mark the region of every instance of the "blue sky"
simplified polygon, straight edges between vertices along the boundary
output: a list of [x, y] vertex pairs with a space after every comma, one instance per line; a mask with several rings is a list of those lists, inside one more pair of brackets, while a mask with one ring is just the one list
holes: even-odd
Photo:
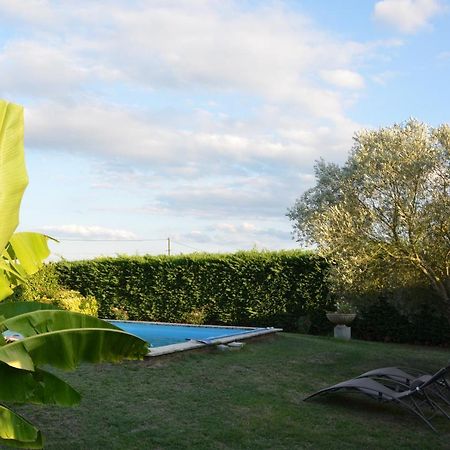
[[298, 196], [314, 183], [313, 162], [320, 158], [342, 164], [351, 148], [353, 134], [359, 130], [389, 125], [414, 117], [433, 126], [450, 121], [450, 25], [450, 3], [446, 0], [311, 0], [245, 1], [209, 0], [91, 1], [0, 0], [0, 97], [24, 105], [26, 125], [25, 144], [30, 183], [22, 204], [20, 229], [45, 232], [61, 240], [52, 247], [54, 258], [78, 259], [102, 255], [165, 253], [169, 236], [173, 254], [195, 251], [221, 252], [248, 249], [284, 249], [297, 247], [291, 236], [291, 225], [285, 214]]

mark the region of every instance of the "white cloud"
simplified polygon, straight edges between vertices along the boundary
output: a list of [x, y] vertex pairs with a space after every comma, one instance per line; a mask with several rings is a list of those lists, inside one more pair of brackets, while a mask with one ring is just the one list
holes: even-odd
[[432, 18], [444, 10], [442, 3], [438, 0], [382, 0], [375, 3], [374, 15], [375, 19], [397, 29], [403, 33], [414, 33], [428, 25]]
[[[261, 170], [271, 170], [274, 164], [283, 167], [301, 167], [306, 164], [310, 166], [323, 150], [339, 153], [348, 150], [353, 132], [358, 126], [354, 123], [344, 119], [327, 127], [317, 126], [312, 122], [305, 122], [297, 116], [283, 116], [280, 112], [275, 119], [270, 112], [267, 117], [260, 116], [244, 124], [229, 123], [217, 121], [211, 129], [202, 130], [196, 123], [195, 114], [186, 115], [186, 124], [191, 124], [195, 130], [182, 130], [168, 122], [161, 124], [150, 115], [139, 115], [139, 111], [124, 110], [117, 105], [111, 105], [92, 103], [65, 105], [54, 103], [46, 103], [26, 109], [27, 133], [27, 144], [35, 148], [93, 154], [121, 158], [131, 163], [144, 162], [160, 173], [172, 174], [178, 177], [208, 176], [213, 173], [225, 175], [240, 169], [236, 165], [256, 166]], [[266, 122], [270, 122], [273, 130], [271, 134], [267, 134]], [[102, 181], [97, 184], [107, 186]]]
[[122, 239], [129, 240], [136, 239], [136, 235], [130, 231], [119, 229], [114, 229], [97, 226], [88, 226], [73, 224], [66, 225], [47, 225], [40, 228], [41, 231], [60, 239], [69, 238], [103, 239], [120, 240]]
[[380, 85], [385, 86], [392, 80], [399, 76], [400, 74], [399, 72], [393, 71], [382, 71], [384, 72], [377, 73], [373, 75], [372, 75], [371, 79], [376, 83]]
[[251, 223], [245, 222], [242, 225], [243, 230], [244, 230], [248, 232], [252, 232], [257, 230], [257, 226]]
[[244, 217], [271, 216], [281, 216], [285, 211], [287, 206], [283, 208], [275, 194], [268, 191], [259, 192], [248, 190], [244, 191], [238, 187], [224, 186], [206, 188], [202, 187], [191, 187], [173, 190], [169, 192], [158, 195], [158, 200], [161, 205], [165, 207], [167, 211], [175, 211], [179, 214], [184, 214], [208, 217], [214, 217], [227, 215]]
[[217, 230], [218, 230], [229, 233], [237, 233], [238, 229], [236, 225], [229, 223], [220, 223], [216, 225]]
[[450, 59], [450, 51], [446, 51], [442, 52], [437, 55], [437, 59], [443, 61], [449, 61]]
[[[374, 52], [374, 43], [363, 44], [353, 41], [339, 39], [322, 31], [305, 16], [276, 6], [259, 7], [251, 11], [240, 10], [240, 2], [201, 2], [193, 1], [138, 3], [131, 7], [116, 1], [107, 5], [95, 2], [65, 2], [58, 7], [45, 1], [45, 18], [36, 14], [36, 2], [31, 1], [28, 16], [26, 7], [14, 6], [18, 2], [2, 1], [0, 7], [17, 20], [27, 20], [29, 42], [12, 42], [10, 52], [4, 54], [7, 75], [23, 68], [23, 77], [28, 76], [34, 87], [34, 95], [48, 98], [49, 87], [55, 81], [57, 87], [67, 86], [66, 95], [77, 96], [73, 83], [83, 79], [84, 85], [82, 91], [89, 91], [91, 83], [119, 81], [152, 90], [169, 89], [182, 92], [189, 89], [223, 93], [242, 93], [260, 96], [264, 101], [295, 105], [316, 117], [338, 120], [344, 116], [344, 102], [339, 93], [322, 87], [317, 81], [321, 71], [337, 71], [338, 85], [362, 85], [356, 74], [345, 73], [346, 67], [357, 66]], [[20, 91], [20, 77], [15, 91]], [[47, 16], [54, 18], [49, 24]]]
[[6, 45], [0, 53], [0, 65], [2, 69], [0, 73], [0, 95], [13, 98], [27, 96], [35, 96], [43, 98], [55, 98], [59, 100], [64, 99], [71, 92], [80, 90], [85, 78], [85, 71], [78, 61], [74, 61], [64, 48], [40, 44], [36, 42], [26, 41], [15, 41]]
[[[355, 99], [353, 91], [364, 87], [364, 77], [356, 71], [382, 47], [393, 45], [389, 42], [361, 43], [340, 38], [322, 31], [305, 16], [279, 6], [264, 3], [251, 10], [241, 9], [241, 2], [197, 1], [173, 1], [137, 2], [126, 6], [121, 2], [63, 2], [56, 7], [54, 3], [42, 1], [42, 14], [38, 14], [38, 2], [30, 0], [28, 9], [12, 1], [0, 0], [0, 11], [6, 12], [13, 20], [26, 22], [27, 34], [19, 40], [11, 39], [0, 52], [0, 93], [26, 96], [27, 144], [33, 148], [81, 153], [119, 159], [131, 165], [145, 163], [157, 173], [184, 178], [200, 177], [209, 174], [227, 175], [244, 167], [249, 171], [311, 167], [314, 160], [326, 153], [334, 157], [346, 152], [351, 144], [351, 135], [360, 125], [346, 118], [346, 109]], [[169, 106], [155, 106], [161, 97], [174, 100]], [[200, 95], [204, 100], [204, 109], [200, 108], [195, 98]], [[110, 187], [106, 180], [98, 180], [97, 187]], [[325, 88], [322, 79], [330, 83]]]
[[320, 72], [320, 75], [324, 80], [333, 85], [341, 88], [352, 89], [361, 89], [365, 86], [364, 79], [361, 75], [356, 72], [350, 70], [340, 69], [334, 70], [324, 70]]
[[0, 0], [0, 8], [4, 14], [8, 15], [14, 18], [18, 18], [28, 23], [34, 23], [52, 25], [57, 18], [53, 9], [48, 0], [23, 0], [19, 2], [12, 0]]
[[[316, 102], [309, 100], [307, 93], [324, 104], [322, 114], [341, 114], [338, 99], [308, 81], [310, 73], [323, 66], [348, 64], [356, 58], [362, 57], [367, 50], [366, 46], [355, 42], [339, 42], [314, 27], [305, 17], [298, 14], [290, 14], [278, 8], [263, 8], [254, 10], [251, 14], [240, 11], [235, 2], [183, 3], [170, 2], [159, 4], [158, 8], [126, 11], [117, 9], [111, 13], [118, 32], [116, 39], [105, 41], [104, 55], [113, 55], [120, 62], [125, 76], [149, 86], [164, 85], [174, 87], [200, 86], [223, 91], [235, 90], [255, 93], [273, 101], [292, 102], [311, 109]], [[148, 54], [150, 58], [141, 58]]]
[[208, 219], [220, 217], [240, 218], [246, 224], [243, 228], [236, 228], [227, 221], [223, 222], [222, 228], [237, 231], [241, 230], [250, 231], [252, 227], [247, 219], [266, 219], [272, 217], [278, 218], [284, 216], [288, 207], [292, 204], [299, 192], [310, 185], [308, 176], [303, 177], [294, 172], [284, 172], [284, 177], [281, 181], [276, 175], [254, 176], [236, 176], [225, 179], [213, 179], [197, 180], [181, 183], [176, 186], [170, 186], [157, 193], [152, 204], [148, 205], [150, 214], [157, 207], [164, 211], [174, 215], [203, 217]]
[[205, 245], [220, 251], [227, 247], [232, 246], [237, 249], [248, 250], [256, 247], [260, 249], [293, 248], [298, 247], [292, 238], [287, 222], [284, 227], [274, 227], [267, 223], [256, 225], [252, 223], [236, 221], [238, 222], [219, 222], [190, 232], [174, 234], [173, 238], [175, 243], [187, 243], [199, 250]]

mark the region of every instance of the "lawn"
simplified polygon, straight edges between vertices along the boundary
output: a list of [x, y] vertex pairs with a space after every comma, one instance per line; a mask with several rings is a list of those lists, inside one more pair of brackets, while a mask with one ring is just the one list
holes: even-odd
[[363, 397], [337, 394], [306, 403], [301, 400], [307, 394], [320, 388], [356, 375], [369, 369], [391, 365], [419, 367], [432, 372], [449, 361], [449, 351], [445, 349], [358, 341], [343, 342], [330, 338], [288, 334], [280, 334], [275, 337], [250, 342], [240, 351], [221, 352], [217, 350], [179, 355], [146, 361], [99, 365], [85, 365], [75, 372], [62, 374], [84, 396], [81, 405], [75, 408], [21, 406], [18, 410], [40, 427], [46, 438], [46, 449], [246, 449], [439, 449], [450, 448], [450, 420], [439, 417], [433, 421], [440, 432], [437, 436], [419, 420], [395, 405], [382, 405]]

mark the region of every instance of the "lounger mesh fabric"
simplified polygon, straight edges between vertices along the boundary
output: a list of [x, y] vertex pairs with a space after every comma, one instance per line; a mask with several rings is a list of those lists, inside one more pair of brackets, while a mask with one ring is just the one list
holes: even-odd
[[[364, 394], [376, 400], [383, 402], [393, 402], [403, 407], [424, 421], [432, 430], [436, 432], [435, 428], [430, 421], [437, 413], [441, 413], [450, 420], [450, 417], [443, 407], [433, 399], [430, 393], [434, 388], [450, 371], [450, 365], [441, 369], [433, 375], [429, 376], [416, 386], [402, 389], [403, 390], [395, 390], [371, 378], [366, 377], [351, 379], [320, 390], [310, 395], [304, 399], [305, 401], [317, 396], [340, 391]], [[427, 414], [428, 409], [431, 413]]]
[[[385, 367], [365, 372], [356, 378], [372, 378], [379, 379], [383, 384], [383, 380], [386, 379], [394, 385], [396, 389], [404, 390], [416, 387], [428, 381], [433, 375], [427, 373], [421, 370], [408, 368], [406, 369], [394, 367]], [[450, 386], [446, 378], [446, 372], [429, 387], [429, 392], [440, 400], [450, 406]]]

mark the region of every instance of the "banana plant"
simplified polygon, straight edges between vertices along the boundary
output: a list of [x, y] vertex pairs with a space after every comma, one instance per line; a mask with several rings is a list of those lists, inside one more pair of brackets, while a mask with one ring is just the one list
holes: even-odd
[[[43, 309], [54, 305], [26, 303], [21, 303], [20, 314], [14, 315], [11, 307], [14, 303], [0, 304], [0, 316], [5, 317], [0, 323], [0, 329], [11, 330], [20, 335], [20, 339], [7, 343], [5, 338], [0, 344], [0, 402], [47, 404], [63, 406], [72, 406], [78, 404], [81, 397], [79, 393], [64, 381], [41, 367], [47, 365], [66, 370], [73, 370], [82, 362], [115, 362], [125, 359], [140, 359], [148, 353], [148, 347], [146, 342], [121, 330], [114, 325], [91, 316], [63, 310], [49, 310]], [[41, 433], [36, 427], [4, 405], [0, 405], [0, 443], [18, 448], [43, 448], [43, 439]]]
[[[142, 359], [148, 352], [148, 344], [139, 338], [124, 332], [115, 326], [99, 319], [73, 312], [58, 310], [52, 305], [27, 302], [5, 302], [0, 304], [0, 371], [0, 402], [50, 404], [69, 406], [77, 404], [81, 395], [65, 382], [41, 367], [48, 365], [67, 370], [75, 369], [80, 362], [114, 362], [126, 359]], [[25, 165], [23, 142], [23, 110], [20, 106], [0, 100], [0, 290], [0, 301], [10, 295], [13, 289], [41, 267], [43, 260], [49, 255], [48, 242], [49, 237], [36, 233], [14, 233], [18, 225], [20, 203], [28, 181]], [[36, 427], [5, 405], [0, 403], [0, 444], [20, 448], [43, 448], [43, 439], [41, 433]]]
[[23, 138], [24, 132], [23, 107], [1, 100], [0, 102], [0, 228], [0, 301], [12, 294], [12, 289], [23, 282], [27, 276], [36, 272], [41, 266], [44, 259], [48, 257], [50, 252], [47, 243], [49, 237], [38, 233], [19, 233], [13, 234], [19, 224], [19, 210], [24, 191], [28, 184], [28, 176], [26, 171]]

